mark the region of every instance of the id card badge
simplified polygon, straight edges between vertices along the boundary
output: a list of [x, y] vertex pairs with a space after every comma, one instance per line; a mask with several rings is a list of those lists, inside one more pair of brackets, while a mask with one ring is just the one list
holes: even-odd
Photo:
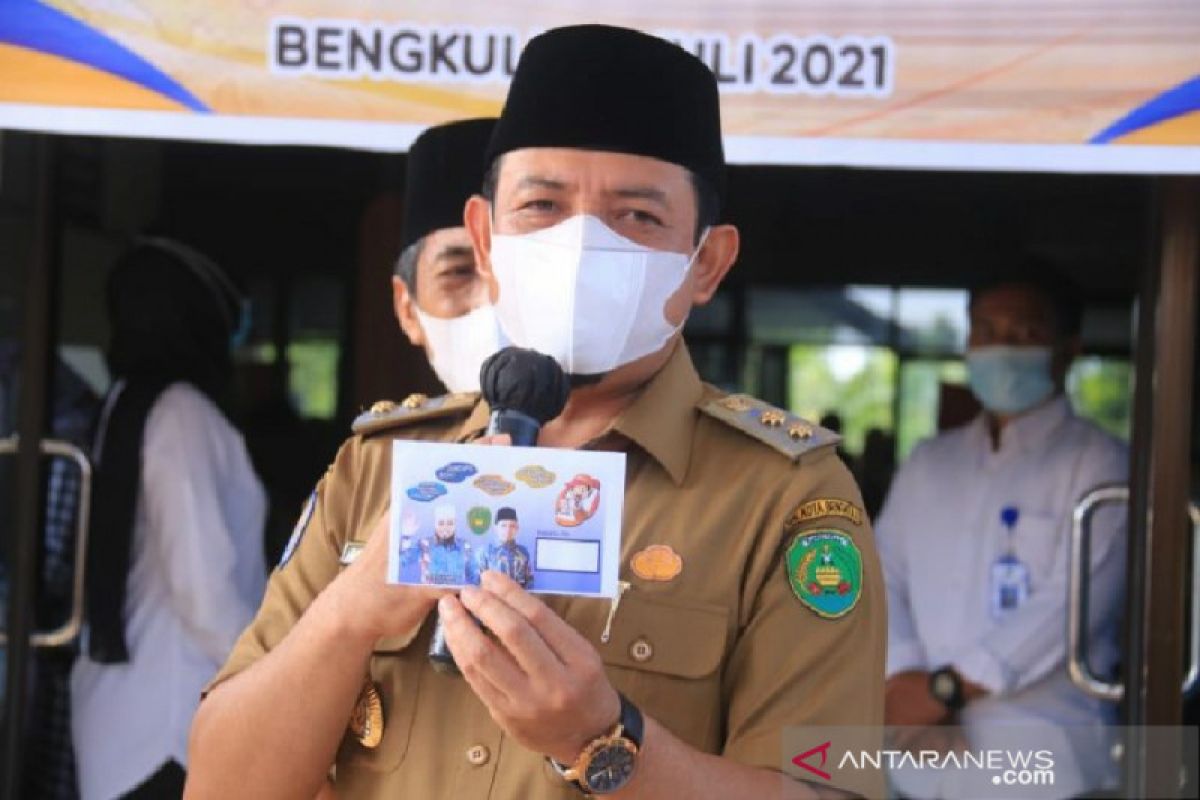
[[1002, 620], [1020, 608], [1029, 597], [1029, 573], [1024, 564], [1012, 553], [1001, 556], [993, 564], [991, 570], [991, 612], [994, 620]]

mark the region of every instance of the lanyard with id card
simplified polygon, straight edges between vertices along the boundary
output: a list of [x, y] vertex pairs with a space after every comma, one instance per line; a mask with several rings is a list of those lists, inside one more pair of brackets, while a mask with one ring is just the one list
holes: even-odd
[[1019, 508], [1008, 506], [1001, 510], [1000, 518], [1006, 532], [1004, 551], [991, 566], [991, 612], [993, 619], [1000, 621], [1004, 620], [1023, 605], [1029, 596], [1029, 571], [1016, 554], [1014, 540], [1015, 528], [1020, 516]]

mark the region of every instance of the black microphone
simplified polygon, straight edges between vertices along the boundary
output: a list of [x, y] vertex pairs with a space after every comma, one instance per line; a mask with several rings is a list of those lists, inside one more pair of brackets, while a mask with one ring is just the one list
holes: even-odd
[[[553, 358], [529, 349], [506, 347], [489, 357], [481, 366], [480, 381], [482, 396], [492, 410], [486, 435], [509, 434], [514, 446], [535, 446], [541, 426], [560, 415], [566, 404], [570, 390], [570, 383], [565, 373]], [[428, 654], [431, 664], [436, 671], [449, 674], [460, 674], [446, 642], [442, 623], [439, 617], [436, 622]]]

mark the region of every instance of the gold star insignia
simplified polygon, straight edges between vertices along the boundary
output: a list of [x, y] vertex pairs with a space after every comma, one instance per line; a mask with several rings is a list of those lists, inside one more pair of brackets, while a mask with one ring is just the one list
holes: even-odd
[[776, 410], [767, 410], [762, 413], [761, 418], [762, 424], [769, 427], [780, 427], [785, 421], [787, 416], [784, 412]]
[[743, 412], [751, 409], [751, 403], [744, 397], [736, 395], [731, 395], [721, 400], [720, 405], [729, 410], [736, 412]]
[[370, 410], [371, 414], [380, 415], [386, 414], [394, 409], [396, 404], [392, 401], [388, 400], [380, 400], [371, 405]]
[[812, 426], [802, 423], [798, 423], [791, 426], [788, 431], [788, 435], [794, 440], [810, 439], [814, 434]]
[[405, 398], [401, 404], [403, 408], [411, 410], [418, 409], [425, 405], [428, 400], [427, 395], [419, 393], [414, 393]]

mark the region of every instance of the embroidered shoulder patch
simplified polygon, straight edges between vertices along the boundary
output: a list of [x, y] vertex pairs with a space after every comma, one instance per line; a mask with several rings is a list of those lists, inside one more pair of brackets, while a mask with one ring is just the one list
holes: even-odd
[[813, 520], [829, 517], [838, 517], [846, 519], [855, 525], [861, 525], [863, 521], [863, 510], [849, 501], [832, 498], [819, 498], [804, 503], [795, 509], [789, 517], [785, 524], [785, 534], [789, 534]]
[[819, 616], [828, 619], [835, 619], [845, 616], [854, 608], [862, 594], [862, 561], [860, 552], [850, 535], [840, 530], [831, 528], [808, 531], [797, 535], [786, 551], [785, 566], [790, 587], [800, 602]]
[[283, 568], [291, 558], [300, 542], [314, 513], [318, 494], [317, 490], [314, 490], [305, 503], [300, 516], [284, 549], [277, 568]]

